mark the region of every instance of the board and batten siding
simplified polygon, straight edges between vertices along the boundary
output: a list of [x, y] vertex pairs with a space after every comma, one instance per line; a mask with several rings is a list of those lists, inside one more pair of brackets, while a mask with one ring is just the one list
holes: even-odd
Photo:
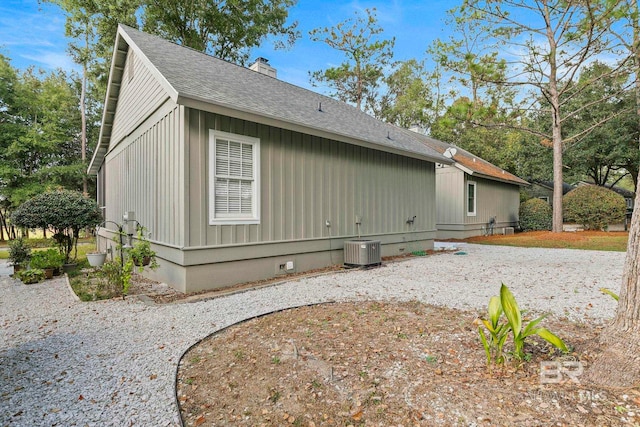
[[[193, 109], [186, 109], [187, 126], [185, 138], [189, 160], [188, 181], [188, 247], [213, 247], [221, 245], [234, 245], [357, 236], [356, 216], [361, 217], [360, 235], [364, 236], [408, 232], [407, 218], [416, 216], [415, 231], [435, 231], [435, 175], [433, 163], [360, 147], [300, 133]], [[260, 224], [238, 225], [208, 225], [209, 133], [214, 130], [260, 138], [260, 193], [261, 201]], [[329, 228], [324, 224], [328, 220], [332, 223]]]
[[181, 118], [183, 108], [168, 101], [163, 107], [151, 116], [133, 133], [107, 155], [105, 165], [109, 183], [105, 188], [106, 204], [106, 219], [120, 223], [124, 212], [134, 211], [136, 220], [151, 233], [150, 240], [176, 246], [182, 246], [184, 242], [184, 165], [183, 128]]
[[465, 173], [459, 169], [453, 166], [443, 165], [437, 165], [436, 171], [437, 224], [463, 224], [466, 215], [465, 206]]
[[519, 214], [520, 190], [518, 185], [501, 182], [473, 176], [465, 176], [465, 201], [466, 199], [466, 182], [471, 181], [476, 182], [476, 216], [467, 216], [465, 211], [465, 224], [487, 224], [491, 217], [496, 217], [497, 224], [509, 223], [513, 224], [517, 223]]
[[140, 59], [134, 54], [133, 50], [129, 48], [123, 72], [116, 110], [114, 115], [110, 146], [110, 148], [120, 143], [124, 137], [137, 128], [147, 117], [167, 100], [168, 95], [157, 79]]

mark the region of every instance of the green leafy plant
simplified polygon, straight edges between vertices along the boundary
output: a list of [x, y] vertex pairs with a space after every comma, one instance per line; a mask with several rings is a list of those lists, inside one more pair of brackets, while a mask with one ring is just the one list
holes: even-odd
[[121, 279], [123, 296], [127, 295], [131, 285], [131, 279], [134, 267], [134, 261], [130, 258], [122, 265], [121, 274]]
[[151, 269], [157, 269], [159, 266], [155, 258], [156, 254], [151, 250], [149, 241], [144, 237], [144, 227], [138, 227], [137, 240], [135, 244], [126, 251], [123, 245], [123, 240], [129, 237], [121, 230], [114, 235], [113, 239], [116, 243], [116, 250], [121, 254], [110, 261], [105, 262], [101, 269], [102, 273], [112, 288], [117, 284], [122, 293], [123, 297], [127, 295], [132, 283], [131, 280], [136, 265], [141, 273], [144, 269], [144, 258], [148, 257]]
[[[524, 346], [527, 338], [533, 335], [537, 335], [555, 347], [565, 352], [569, 350], [563, 340], [545, 328], [537, 326], [547, 315], [541, 316], [524, 325], [522, 318], [522, 313], [513, 295], [506, 285], [502, 284], [500, 290], [500, 296], [492, 296], [489, 303], [489, 320], [480, 319], [479, 334], [487, 356], [487, 364], [491, 364], [492, 358], [495, 363], [504, 363], [503, 347], [509, 334], [512, 333], [513, 343], [514, 348], [512, 354], [517, 360], [527, 360], [527, 356], [524, 351]], [[489, 339], [482, 329], [483, 325], [489, 333]], [[500, 318], [504, 315], [506, 322]]]
[[123, 297], [127, 295], [131, 285], [131, 279], [134, 267], [133, 261], [130, 258], [126, 261], [124, 263], [120, 257], [115, 257], [112, 261], [108, 261], [104, 263], [100, 271], [102, 275], [108, 283], [110, 288], [114, 289], [118, 289]]
[[23, 270], [17, 273], [18, 278], [25, 284], [32, 284], [42, 282], [45, 278], [45, 272], [40, 269], [30, 269], [26, 270]]
[[51, 248], [44, 251], [36, 251], [32, 253], [30, 264], [31, 268], [44, 269], [58, 269], [62, 267], [64, 263], [64, 255], [54, 248]]
[[151, 248], [150, 242], [146, 238], [144, 235], [146, 229], [139, 227], [138, 229], [136, 241], [133, 246], [128, 252], [135, 265], [139, 267], [143, 267], [147, 265], [154, 270], [158, 268], [159, 266], [156, 259], [156, 253]]
[[72, 288], [78, 297], [83, 301], [91, 301], [108, 299], [125, 296], [128, 292], [131, 284], [131, 274], [133, 270], [133, 262], [122, 264], [120, 258], [116, 257], [115, 259], [106, 261], [100, 268], [88, 270], [85, 270], [69, 280]]
[[586, 229], [597, 230], [607, 229], [608, 225], [624, 221], [626, 213], [626, 202], [622, 196], [611, 190], [603, 187], [592, 185], [580, 186], [566, 194], [563, 198], [563, 214], [566, 221], [575, 222], [583, 225]]
[[[478, 332], [487, 357], [487, 364], [490, 364], [492, 360], [496, 363], [504, 363], [503, 348], [509, 332], [508, 324], [500, 321], [503, 311], [499, 296], [494, 296], [490, 298], [488, 306], [488, 319], [478, 319]], [[487, 337], [482, 328], [483, 324], [489, 334]]]
[[96, 202], [84, 196], [80, 192], [67, 190], [57, 190], [43, 193], [23, 203], [12, 213], [11, 218], [12, 223], [20, 227], [31, 228], [39, 228], [45, 230], [51, 229], [55, 232], [53, 236], [65, 258], [64, 263], [75, 261], [75, 256], [71, 256], [72, 252], [77, 255], [77, 246], [80, 230], [89, 227], [94, 227], [102, 222], [102, 217]]
[[502, 284], [500, 291], [500, 301], [510, 329], [513, 334], [514, 350], [514, 355], [517, 359], [521, 360], [525, 359], [524, 346], [526, 338], [533, 335], [537, 335], [557, 348], [563, 351], [568, 351], [567, 347], [561, 339], [547, 329], [542, 327], [536, 327], [547, 315], [541, 316], [525, 325], [523, 325], [522, 314], [516, 301], [513, 295], [506, 285]]
[[551, 230], [552, 222], [552, 209], [550, 205], [542, 199], [536, 198], [532, 198], [520, 204], [519, 213], [519, 224], [522, 231], [536, 231]]
[[22, 237], [9, 241], [9, 259], [14, 266], [19, 265], [25, 265], [29, 262], [31, 255], [31, 247]]

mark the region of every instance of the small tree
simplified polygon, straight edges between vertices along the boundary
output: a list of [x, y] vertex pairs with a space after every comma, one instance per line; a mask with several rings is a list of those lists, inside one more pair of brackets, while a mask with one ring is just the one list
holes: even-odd
[[605, 229], [609, 224], [622, 222], [626, 214], [626, 204], [624, 198], [613, 191], [603, 187], [592, 185], [586, 185], [577, 188], [566, 194], [563, 199], [564, 211], [564, 216], [566, 221], [581, 223], [585, 228], [596, 230]]
[[[13, 212], [11, 219], [14, 224], [21, 227], [30, 228], [52, 229], [61, 253], [65, 255], [65, 263], [75, 260], [77, 253], [77, 243], [80, 229], [94, 227], [102, 222], [102, 217], [96, 202], [84, 196], [80, 192], [67, 190], [57, 190], [43, 193], [27, 201], [21, 205]], [[73, 258], [70, 256], [74, 250]]]
[[316, 28], [309, 33], [311, 40], [324, 42], [332, 48], [343, 53], [345, 61], [340, 65], [323, 70], [316, 71], [310, 74], [312, 85], [325, 84], [336, 91], [331, 95], [341, 101], [354, 104], [358, 109], [369, 112], [374, 111], [377, 100], [379, 87], [384, 74], [384, 70], [390, 63], [393, 56], [393, 49], [396, 39], [381, 39], [382, 28], [378, 24], [375, 8], [364, 10], [364, 16], [356, 11], [356, 18], [350, 18], [332, 27]]

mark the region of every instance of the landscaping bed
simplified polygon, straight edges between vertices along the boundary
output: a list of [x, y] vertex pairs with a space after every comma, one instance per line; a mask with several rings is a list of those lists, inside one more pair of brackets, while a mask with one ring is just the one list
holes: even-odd
[[259, 425], [330, 426], [429, 426], [433, 425], [524, 426], [611, 426], [640, 424], [640, 392], [636, 389], [604, 389], [573, 382], [567, 375], [559, 384], [540, 384], [540, 362], [581, 361], [586, 367], [593, 358], [592, 347], [601, 328], [559, 319], [547, 319], [543, 323], [566, 341], [574, 350], [566, 355], [554, 352], [546, 342], [533, 337], [526, 348], [531, 360], [521, 362], [512, 360], [501, 366], [488, 367], [474, 321], [479, 313], [426, 305], [418, 302], [398, 303], [360, 302], [322, 305], [287, 310], [235, 325], [204, 340], [184, 355], [178, 370], [177, 394], [183, 419], [188, 426]]
[[628, 232], [618, 231], [604, 232], [606, 231], [582, 231], [555, 233], [548, 231], [532, 231], [507, 235], [479, 236], [466, 239], [469, 243], [502, 245], [524, 247], [561, 248], [592, 250], [619, 251], [626, 252], [628, 236]]

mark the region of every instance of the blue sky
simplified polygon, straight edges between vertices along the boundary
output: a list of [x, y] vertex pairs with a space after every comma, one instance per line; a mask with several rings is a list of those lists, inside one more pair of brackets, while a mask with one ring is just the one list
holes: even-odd
[[[428, 45], [437, 37], [446, 37], [445, 12], [457, 3], [444, 0], [428, 1], [412, 0], [380, 1], [354, 1], [348, 2], [336, 0], [315, 1], [299, 0], [299, 4], [290, 10], [290, 19], [298, 21], [302, 37], [292, 49], [275, 51], [269, 41], [252, 52], [252, 57], [262, 56], [268, 58], [272, 66], [277, 69], [279, 79], [304, 87], [310, 87], [308, 72], [334, 66], [341, 62], [341, 56], [322, 43], [309, 41], [308, 32], [314, 28], [332, 26], [354, 15], [355, 11], [373, 7], [377, 9], [378, 20], [386, 38], [396, 37], [395, 60], [403, 60], [412, 58], [423, 59]], [[68, 39], [64, 36], [65, 16], [57, 7], [49, 4], [39, 4], [37, 0], [1, 0], [0, 5], [0, 51], [12, 59], [12, 66], [22, 69], [33, 66], [47, 70], [59, 68], [67, 70], [77, 69], [67, 52]]]

